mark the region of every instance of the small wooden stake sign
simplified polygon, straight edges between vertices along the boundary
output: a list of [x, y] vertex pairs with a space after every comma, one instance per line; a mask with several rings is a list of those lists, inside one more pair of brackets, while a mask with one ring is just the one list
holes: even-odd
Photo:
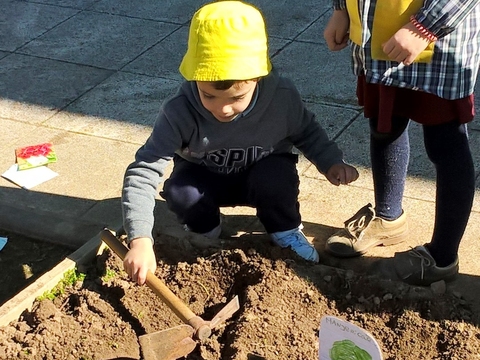
[[319, 333], [319, 360], [383, 360], [382, 352], [377, 342], [370, 333], [354, 324], [339, 318], [331, 316], [324, 316], [321, 321]]

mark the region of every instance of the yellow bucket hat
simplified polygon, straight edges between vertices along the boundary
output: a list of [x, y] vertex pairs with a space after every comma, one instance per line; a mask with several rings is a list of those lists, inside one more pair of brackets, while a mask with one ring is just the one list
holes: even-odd
[[267, 75], [271, 69], [271, 65], [268, 54], [266, 29], [262, 15], [256, 8], [240, 1], [219, 1], [204, 6], [195, 13], [191, 21], [187, 51], [183, 59], [179, 69], [184, 78], [189, 81], [249, 80]]

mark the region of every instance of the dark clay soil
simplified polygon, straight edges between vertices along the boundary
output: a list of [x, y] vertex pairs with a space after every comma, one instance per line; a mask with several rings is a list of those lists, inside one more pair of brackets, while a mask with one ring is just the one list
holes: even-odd
[[[201, 247], [187, 235], [182, 239], [158, 234], [155, 247], [158, 258], [157, 276], [197, 314], [208, 321], [236, 294], [240, 300], [240, 310], [196, 347], [185, 359], [233, 359], [237, 360], [280, 359], [299, 360], [318, 359], [318, 328], [323, 315], [337, 316], [360, 326], [372, 333], [380, 345], [385, 359], [446, 359], [471, 360], [480, 359], [480, 329], [474, 322], [475, 315], [461, 297], [448, 293], [434, 295], [430, 288], [419, 288], [366, 276], [358, 276], [352, 272], [304, 262], [289, 250], [282, 250], [271, 245], [264, 234], [248, 234]], [[60, 359], [141, 359], [142, 351], [138, 341], [139, 336], [181, 325], [180, 321], [147, 286], [138, 286], [129, 281], [118, 258], [107, 249], [84, 269], [87, 276], [84, 281], [68, 288], [66, 292], [52, 301], [45, 300], [35, 303], [31, 312], [25, 312], [18, 320], [0, 329], [0, 359]]]

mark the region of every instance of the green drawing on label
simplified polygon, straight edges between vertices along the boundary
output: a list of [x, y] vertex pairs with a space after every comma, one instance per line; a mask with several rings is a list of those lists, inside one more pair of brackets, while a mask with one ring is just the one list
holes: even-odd
[[335, 341], [330, 351], [330, 356], [331, 360], [372, 360], [371, 355], [366, 351], [357, 346], [355, 343], [349, 340]]

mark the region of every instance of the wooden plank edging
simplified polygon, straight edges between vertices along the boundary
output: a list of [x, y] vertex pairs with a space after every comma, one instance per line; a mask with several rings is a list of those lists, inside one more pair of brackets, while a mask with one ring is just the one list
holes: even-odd
[[65, 272], [90, 261], [102, 250], [104, 245], [100, 238], [100, 234], [98, 234], [90, 240], [38, 279], [5, 303], [0, 308], [0, 326], [7, 326], [10, 322], [18, 319], [25, 310], [30, 310], [34, 302], [37, 297], [54, 288], [62, 279]]

